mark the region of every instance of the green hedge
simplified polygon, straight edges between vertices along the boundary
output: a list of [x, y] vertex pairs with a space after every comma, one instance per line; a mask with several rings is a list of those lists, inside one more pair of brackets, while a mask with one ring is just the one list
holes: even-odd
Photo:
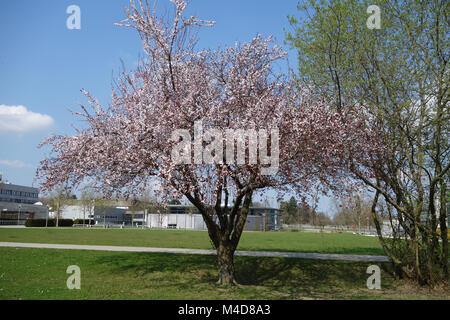
[[[45, 227], [46, 225], [46, 219], [27, 219], [25, 223], [26, 228], [27, 227]], [[74, 223], [75, 222], [71, 219], [59, 219], [58, 224], [59, 227], [72, 227]], [[50, 227], [55, 227], [56, 225], [56, 219], [48, 219], [47, 226]]]
[[[25, 223], [25, 226], [28, 227], [45, 227], [46, 225], [46, 219], [27, 219]], [[48, 223], [47, 226], [50, 227], [54, 227], [55, 225], [55, 219], [48, 219]]]
[[73, 223], [74, 224], [78, 224], [83, 225], [81, 224], [90, 225], [88, 224], [94, 225], [95, 223], [96, 222], [92, 219], [93, 220], [85, 219], [84, 218], [84, 222], [83, 224], [83, 219], [75, 219]]

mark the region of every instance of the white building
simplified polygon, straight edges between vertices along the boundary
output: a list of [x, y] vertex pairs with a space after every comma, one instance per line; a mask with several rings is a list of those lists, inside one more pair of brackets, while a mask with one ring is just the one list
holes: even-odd
[[[80, 205], [67, 205], [69, 206], [65, 206], [60, 209], [60, 218], [63, 219], [73, 219], [71, 220], [80, 219], [93, 219], [93, 215], [89, 212], [88, 208], [86, 208]], [[49, 213], [51, 219], [52, 218], [56, 218], [56, 213], [57, 212], [53, 211]]]
[[206, 225], [201, 215], [199, 214], [195, 214], [159, 213], [152, 213], [147, 215], [147, 221], [146, 226], [150, 228], [165, 228], [184, 229], [207, 230]]
[[[60, 218], [65, 219], [93, 219], [97, 225], [101, 225], [144, 226], [150, 228], [177, 229], [208, 230], [202, 216], [195, 207], [188, 205], [168, 205], [166, 210], [161, 209], [161, 211], [154, 209], [142, 211], [132, 210], [128, 207], [115, 206], [105, 207], [94, 207], [92, 216], [86, 207], [79, 205], [68, 205], [61, 208]], [[281, 213], [279, 209], [266, 207], [250, 207], [244, 230], [255, 231], [275, 231], [280, 229], [281, 225], [280, 217]], [[50, 218], [56, 216], [55, 212], [51, 212]]]

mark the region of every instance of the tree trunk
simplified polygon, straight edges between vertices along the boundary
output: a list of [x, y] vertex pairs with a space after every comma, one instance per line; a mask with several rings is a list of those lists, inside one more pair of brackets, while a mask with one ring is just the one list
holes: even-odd
[[223, 243], [222, 241], [217, 249], [217, 254], [219, 269], [219, 278], [217, 283], [224, 286], [231, 285], [237, 285], [237, 282], [235, 280], [234, 257], [234, 246], [228, 242]]
[[57, 207], [56, 222], [56, 227], [60, 226], [59, 225], [59, 217], [60, 211], [59, 213], [60, 207], [59, 200], [58, 198]]
[[441, 258], [441, 262], [443, 269], [444, 277], [449, 280], [449, 259], [448, 254], [449, 250], [448, 245], [448, 228], [447, 226], [450, 221], [446, 221], [447, 213], [447, 205], [446, 201], [447, 187], [446, 183], [442, 179], [441, 184], [440, 205], [439, 216], [440, 234], [442, 242]]
[[[185, 195], [199, 210], [207, 227], [209, 237], [214, 247], [217, 251], [217, 260], [219, 268], [219, 278], [217, 284], [227, 286], [234, 285], [238, 285], [235, 279], [234, 254], [243, 231], [248, 214], [253, 192], [252, 188], [239, 195], [234, 203], [231, 211], [229, 212], [221, 207], [221, 195], [222, 189], [219, 189], [215, 207], [210, 206], [206, 206], [197, 198], [188, 193]], [[217, 219], [212, 218], [217, 216]]]

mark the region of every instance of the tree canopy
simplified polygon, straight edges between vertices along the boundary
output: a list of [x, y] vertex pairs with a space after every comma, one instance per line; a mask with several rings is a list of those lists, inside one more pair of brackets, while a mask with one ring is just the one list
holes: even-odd
[[145, 56], [134, 71], [122, 71], [121, 76], [115, 80], [111, 103], [106, 107], [101, 106], [91, 94], [85, 91], [90, 107], [81, 106], [82, 112], [73, 112], [87, 122], [87, 128], [78, 130], [74, 136], [51, 136], [41, 144], [52, 147], [53, 156], [43, 160], [38, 171], [44, 189], [50, 189], [63, 181], [74, 187], [88, 177], [93, 178], [104, 194], [133, 196], [153, 181], [159, 180], [166, 200], [184, 196], [199, 210], [206, 224], [210, 238], [218, 252], [219, 269], [219, 283], [234, 284], [233, 255], [242, 233], [254, 192], [271, 188], [282, 190], [292, 188], [302, 194], [314, 187], [333, 187], [337, 191], [348, 187], [345, 180], [349, 156], [360, 161], [383, 147], [378, 142], [376, 133], [367, 127], [364, 115], [357, 110], [343, 106], [337, 111], [331, 109], [332, 99], [319, 96], [313, 86], [302, 84], [274, 70], [274, 63], [287, 54], [268, 37], [257, 36], [249, 42], [216, 50], [197, 50], [195, 46], [198, 27], [213, 26], [213, 22], [182, 15], [187, 5], [184, 0], [172, 0], [175, 12], [161, 19], [146, 1], [131, 2], [126, 19], [118, 25], [134, 28], [141, 38]]
[[[287, 40], [298, 52], [298, 79], [315, 83], [326, 97], [337, 97], [335, 106], [338, 110], [344, 105], [350, 105], [371, 115], [385, 147], [381, 152], [364, 162], [360, 162], [351, 168], [355, 178], [365, 183], [374, 193], [372, 208], [373, 219], [377, 226], [380, 240], [387, 254], [391, 257], [398, 275], [417, 279], [421, 283], [435, 283], [448, 278], [447, 198], [450, 166], [449, 155], [449, 93], [450, 21], [449, 17], [450, 5], [448, 1], [356, 1], [345, 0], [331, 1], [320, 1], [310, 0], [298, 5], [303, 14], [298, 18], [291, 16], [290, 21], [293, 31], [287, 33]], [[384, 239], [378, 223], [382, 202], [386, 203], [387, 215], [393, 224], [401, 226], [401, 232], [395, 235], [404, 239]], [[367, 9], [369, 5], [379, 5], [381, 29], [368, 29], [366, 23], [368, 18]], [[372, 172], [372, 177], [367, 179], [367, 172]]]

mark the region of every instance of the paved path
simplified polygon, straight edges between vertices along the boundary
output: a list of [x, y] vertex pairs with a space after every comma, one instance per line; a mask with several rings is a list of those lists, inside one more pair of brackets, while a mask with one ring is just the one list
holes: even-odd
[[24, 225], [0, 225], [0, 228], [26, 228], [26, 226]]
[[[142, 252], [165, 253], [199, 254], [204, 255], [216, 255], [216, 250], [193, 249], [171, 248], [134, 247], [120, 246], [85, 245], [63, 244], [26, 243], [10, 242], [0, 242], [0, 247], [11, 247], [34, 248], [61, 249], [84, 250], [110, 251], [127, 252]], [[290, 252], [253, 251], [236, 251], [234, 255], [243, 256], [268, 257], [282, 257], [306, 259], [329, 260], [342, 260], [351, 261], [374, 262], [388, 262], [391, 260], [386, 256], [359, 255], [337, 254], [326, 254], [312, 253]]]

